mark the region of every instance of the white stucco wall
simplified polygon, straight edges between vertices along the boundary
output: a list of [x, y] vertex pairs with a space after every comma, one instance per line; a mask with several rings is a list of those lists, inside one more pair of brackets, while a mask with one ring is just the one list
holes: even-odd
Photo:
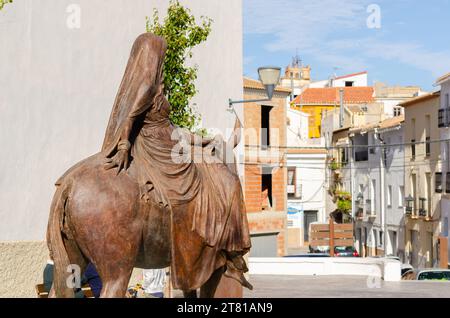
[[287, 116], [289, 120], [289, 124], [287, 127], [287, 142], [288, 146], [295, 146], [299, 145], [299, 141], [308, 139], [309, 125], [309, 114], [300, 111], [294, 110], [289, 107], [287, 109]]
[[[446, 194], [446, 180], [447, 172], [450, 172], [450, 143], [441, 143], [442, 174], [443, 178], [442, 182], [443, 186], [443, 194], [441, 198], [441, 235], [449, 237], [450, 221], [450, 194]], [[450, 105], [447, 105], [446, 95], [449, 94], [450, 97], [450, 80], [448, 80], [441, 84], [441, 104], [440, 109], [447, 109]], [[440, 129], [440, 136], [442, 140], [450, 140], [450, 128], [445, 127]], [[448, 248], [449, 260], [450, 264], [450, 243]]]
[[301, 198], [297, 199], [288, 197], [288, 206], [295, 208], [301, 211], [317, 211], [318, 222], [326, 222], [325, 207], [325, 193], [326, 181], [324, 172], [326, 168], [326, 154], [287, 154], [287, 167], [296, 167], [296, 186], [301, 188]]
[[[163, 0], [18, 0], [4, 8], [0, 15], [0, 115], [0, 143], [2, 147], [0, 166], [0, 241], [44, 241], [49, 208], [54, 189], [53, 182], [69, 167], [80, 160], [99, 151], [114, 99], [117, 92], [134, 39], [145, 30], [145, 16], [151, 16], [154, 7], [165, 13], [168, 1]], [[234, 116], [226, 111], [228, 98], [242, 99], [242, 0], [183, 0], [196, 16], [208, 16], [213, 19], [212, 32], [207, 42], [194, 50], [194, 62], [199, 65], [197, 87], [200, 93], [193, 99], [203, 117], [203, 126], [223, 129], [234, 127]], [[65, 11], [70, 4], [78, 4], [81, 10], [81, 28], [69, 29], [66, 23], [70, 14]]]
[[[400, 196], [400, 187], [404, 187], [404, 160], [405, 160], [403, 147], [399, 146], [390, 146], [387, 155], [387, 160], [385, 166], [383, 163], [384, 185], [383, 189], [381, 186], [380, 164], [381, 148], [376, 147], [373, 154], [369, 153], [369, 160], [364, 162], [355, 162], [353, 198], [356, 198], [360, 192], [364, 195], [364, 210], [365, 212], [363, 222], [357, 224], [358, 229], [366, 227], [370, 232], [367, 239], [369, 247], [382, 249], [386, 248], [386, 254], [403, 255], [404, 251], [404, 195]], [[381, 131], [381, 137], [387, 145], [402, 144], [404, 140], [403, 133], [403, 128]], [[374, 204], [376, 217], [370, 220], [367, 218], [367, 206], [365, 200], [371, 199], [371, 180], [375, 180], [375, 191]], [[373, 143], [374, 131], [369, 131], [368, 136], [369, 144]], [[380, 231], [387, 233], [383, 237], [383, 244], [380, 244], [379, 235]], [[388, 199], [389, 185], [392, 190], [390, 204]], [[394, 230], [396, 233], [396, 238], [390, 235]], [[384, 209], [382, 209], [382, 203], [381, 196], [383, 196]], [[376, 230], [377, 236], [376, 241], [373, 230]], [[375, 145], [380, 146], [379, 141], [375, 141]], [[360, 190], [363, 185], [363, 191]], [[364, 241], [364, 237], [360, 238]]]
[[345, 82], [349, 81], [353, 82], [353, 86], [358, 87], [363, 87], [368, 86], [368, 74], [366, 73], [362, 73], [364, 74], [360, 74], [352, 76], [341, 78], [336, 79], [333, 83], [333, 87], [345, 87]]
[[353, 82], [353, 86], [358, 87], [363, 87], [368, 86], [368, 74], [366, 73], [362, 73], [364, 74], [359, 74], [351, 76], [341, 78], [337, 78], [332, 81], [332, 85], [330, 87], [330, 80], [323, 80], [317, 81], [310, 83], [309, 87], [312, 88], [336, 87], [345, 87], [345, 82], [349, 81]]

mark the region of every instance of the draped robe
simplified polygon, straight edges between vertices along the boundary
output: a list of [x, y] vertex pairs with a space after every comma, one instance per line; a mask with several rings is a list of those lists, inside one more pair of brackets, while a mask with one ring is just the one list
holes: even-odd
[[175, 288], [190, 290], [198, 288], [206, 281], [217, 268], [226, 265], [227, 253], [237, 253], [243, 255], [249, 251], [251, 244], [241, 185], [238, 176], [224, 163], [212, 155], [212, 147], [199, 149], [194, 146], [195, 153], [201, 153], [204, 160], [181, 160], [178, 137], [187, 136], [179, 132], [169, 119], [170, 106], [164, 95], [163, 80], [163, 64], [166, 48], [166, 41], [148, 32], [138, 37], [133, 46], [129, 61], [113, 107], [106, 133], [102, 151], [105, 157], [112, 157], [116, 152], [126, 120], [132, 119], [134, 133], [131, 139], [131, 150], [132, 162], [127, 172], [135, 178], [141, 189], [141, 201], [156, 200], [160, 207], [171, 213], [172, 227], [172, 251], [171, 255], [172, 279]]

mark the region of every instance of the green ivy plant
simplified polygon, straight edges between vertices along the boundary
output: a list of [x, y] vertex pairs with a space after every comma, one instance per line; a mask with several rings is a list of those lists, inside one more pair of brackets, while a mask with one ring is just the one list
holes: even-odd
[[337, 199], [337, 209], [342, 212], [346, 213], [350, 213], [352, 208], [352, 197], [350, 193], [349, 192], [341, 191], [337, 191], [336, 190], [335, 195]]
[[191, 67], [186, 66], [186, 60], [193, 57], [192, 48], [206, 41], [211, 31], [212, 19], [202, 16], [200, 24], [197, 24], [196, 20], [189, 9], [182, 6], [178, 0], [172, 0], [169, 5], [167, 15], [161, 24], [158, 10], [154, 10], [153, 18], [146, 17], [146, 27], [147, 31], [163, 37], [166, 39], [168, 45], [164, 65], [164, 72], [165, 76], [164, 83], [166, 96], [171, 106], [170, 120], [176, 125], [193, 130], [200, 120], [200, 116], [190, 105], [190, 101], [197, 92], [195, 85], [195, 81], [197, 77], [198, 65]]
[[0, 0], [0, 10], [2, 10], [4, 6], [8, 3], [12, 3], [14, 1], [12, 0]]

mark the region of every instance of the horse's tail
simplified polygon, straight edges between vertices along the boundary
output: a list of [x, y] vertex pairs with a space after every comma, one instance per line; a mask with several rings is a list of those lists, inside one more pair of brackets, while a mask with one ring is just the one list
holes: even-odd
[[67, 272], [70, 265], [70, 262], [67, 251], [64, 244], [62, 235], [64, 218], [65, 216], [65, 209], [69, 191], [71, 187], [66, 181], [64, 181], [58, 186], [51, 205], [49, 221], [47, 231], [47, 242], [50, 252], [50, 256], [54, 262], [54, 270], [52, 291], [51, 291], [49, 296], [61, 298], [74, 298], [74, 290], [67, 283], [68, 278], [73, 272]]

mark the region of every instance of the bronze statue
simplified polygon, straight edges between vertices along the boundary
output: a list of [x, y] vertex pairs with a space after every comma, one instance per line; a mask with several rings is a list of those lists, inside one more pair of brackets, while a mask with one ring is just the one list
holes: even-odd
[[[199, 288], [201, 297], [213, 297], [222, 275], [233, 278], [246, 287], [252, 288], [243, 275], [248, 270], [243, 257], [250, 249], [251, 244], [241, 185], [233, 164], [227, 164], [224, 155], [224, 145], [216, 140], [204, 140], [198, 144], [193, 141], [198, 138], [185, 131], [180, 132], [169, 120], [170, 107], [164, 95], [163, 78], [163, 63], [167, 45], [165, 40], [149, 33], [138, 36], [133, 46], [126, 70], [113, 107], [101, 152], [80, 162], [67, 171], [56, 183], [57, 188], [52, 203], [47, 234], [48, 247], [55, 263], [55, 278], [51, 295], [58, 297], [73, 297], [73, 289], [67, 287], [67, 267], [71, 264], [78, 264], [83, 269], [89, 260], [95, 265], [103, 282], [101, 297], [124, 297], [133, 268], [162, 268], [170, 266], [173, 288], [182, 290], [186, 297], [196, 297]], [[175, 136], [189, 141], [193, 150], [201, 149], [202, 156], [209, 160], [173, 160], [180, 155]], [[232, 146], [236, 147], [236, 140], [231, 140]]]

